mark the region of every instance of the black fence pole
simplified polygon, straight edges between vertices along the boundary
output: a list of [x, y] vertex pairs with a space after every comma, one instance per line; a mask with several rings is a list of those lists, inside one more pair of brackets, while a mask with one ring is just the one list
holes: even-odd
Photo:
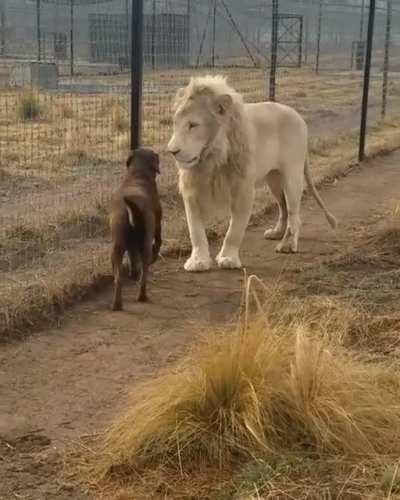
[[211, 67], [214, 68], [215, 66], [215, 54], [216, 34], [216, 25], [217, 5], [217, 0], [213, 0], [213, 17], [212, 32], [211, 53]]
[[130, 144], [132, 150], [138, 148], [141, 143], [142, 121], [142, 95], [143, 73], [143, 0], [132, 0], [131, 50], [131, 132]]
[[38, 61], [41, 61], [41, 10], [41, 0], [36, 0], [36, 7], [37, 35], [37, 44], [38, 56], [37, 54]]
[[307, 3], [306, 7], [305, 16], [305, 30], [304, 51], [304, 62], [307, 66], [308, 59], [309, 43], [309, 29], [310, 31], [309, 19], [310, 11], [308, 3]]
[[361, 7], [360, 25], [359, 32], [359, 41], [361, 42], [363, 41], [364, 31], [364, 20], [365, 4], [365, 0], [362, 0]]
[[303, 37], [303, 16], [301, 16], [300, 21], [300, 29], [299, 36], [300, 42], [299, 46], [298, 59], [298, 66], [300, 69], [302, 65], [302, 61]]
[[277, 63], [278, 41], [278, 31], [279, 9], [279, 4], [278, 0], [272, 0], [272, 19], [271, 42], [271, 53], [270, 64], [269, 87], [269, 98], [271, 101], [275, 101], [276, 93], [276, 79]]
[[316, 61], [315, 71], [318, 75], [319, 72], [320, 60], [320, 51], [321, 39], [322, 19], [322, 0], [319, 0], [318, 22], [317, 39]]
[[186, 38], [186, 42], [187, 60], [186, 64], [191, 65], [192, 62], [191, 55], [190, 32], [191, 28], [191, 16], [192, 18], [191, 0], [187, 0], [187, 7], [186, 11], [187, 15]]
[[0, 6], [0, 38], [1, 36], [0, 45], [0, 55], [5, 55], [6, 49], [6, 25], [5, 8], [5, 4], [3, 1]]
[[387, 0], [387, 12], [386, 23], [385, 46], [384, 61], [383, 74], [382, 95], [382, 99], [381, 116], [383, 120], [386, 116], [387, 95], [388, 83], [389, 59], [390, 44], [391, 40], [391, 27], [392, 5], [392, 0]]
[[372, 53], [373, 41], [374, 27], [376, 4], [376, 0], [370, 0], [367, 36], [366, 57], [364, 71], [364, 78], [362, 102], [361, 119], [359, 143], [359, 154], [358, 156], [359, 162], [363, 161], [365, 157], [365, 150], [366, 128], [367, 122], [368, 102], [369, 94], [370, 74]]
[[74, 74], [74, 1], [76, 0], [70, 0], [70, 75], [73, 76]]
[[156, 52], [155, 48], [156, 26], [156, 19], [157, 21], [156, 12], [156, 0], [153, 0], [152, 5], [152, 20], [151, 27], [152, 25], [151, 38], [151, 59], [152, 69], [154, 70], [156, 66]]
[[129, 0], [125, 0], [125, 6], [126, 26], [126, 34], [125, 47], [126, 67], [129, 67], [129, 34], [130, 30], [129, 9]]

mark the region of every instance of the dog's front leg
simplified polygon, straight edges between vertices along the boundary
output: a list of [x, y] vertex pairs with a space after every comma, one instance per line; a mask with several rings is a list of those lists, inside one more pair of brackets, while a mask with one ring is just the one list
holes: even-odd
[[239, 255], [240, 248], [252, 211], [255, 190], [253, 184], [246, 183], [246, 185], [237, 189], [232, 192], [231, 203], [231, 215], [230, 224], [224, 240], [222, 248], [216, 258], [217, 263], [220, 268], [231, 269], [236, 269], [241, 268], [241, 263]]
[[209, 247], [201, 212], [196, 199], [192, 196], [184, 197], [184, 203], [187, 222], [192, 246], [192, 252], [190, 258], [185, 262], [184, 269], [187, 271], [196, 272], [205, 271], [211, 268], [211, 264], [212, 264], [209, 252]]

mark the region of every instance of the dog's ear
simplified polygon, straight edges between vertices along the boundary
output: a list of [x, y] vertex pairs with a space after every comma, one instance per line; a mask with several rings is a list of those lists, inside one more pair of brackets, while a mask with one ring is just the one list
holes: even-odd
[[228, 94], [224, 94], [219, 96], [214, 99], [214, 104], [216, 111], [219, 115], [226, 115], [230, 110], [232, 106], [233, 102], [233, 101], [232, 97]]
[[130, 151], [130, 152], [127, 158], [126, 162], [126, 166], [128, 169], [131, 165], [133, 161], [135, 155], [135, 151]]
[[155, 169], [156, 174], [160, 174], [160, 167], [159, 169], [160, 164], [159, 155], [156, 153], [154, 153], [153, 165], [154, 171]]

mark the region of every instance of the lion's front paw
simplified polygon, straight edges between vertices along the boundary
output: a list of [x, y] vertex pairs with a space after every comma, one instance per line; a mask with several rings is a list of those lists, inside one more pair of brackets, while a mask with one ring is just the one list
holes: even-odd
[[274, 229], [269, 229], [264, 232], [264, 238], [270, 240], [281, 240], [284, 235], [284, 230], [273, 228]]
[[203, 258], [202, 258], [197, 254], [192, 254], [190, 258], [186, 261], [184, 265], [184, 269], [189, 272], [199, 272], [206, 271], [210, 269], [212, 265], [212, 261], [209, 257]]
[[228, 255], [220, 253], [216, 258], [216, 261], [219, 268], [226, 269], [241, 269], [242, 265], [240, 259], [238, 255]]
[[298, 244], [293, 241], [285, 241], [287, 242], [282, 242], [277, 245], [276, 250], [277, 253], [287, 253], [285, 254], [293, 253], [297, 253], [298, 249], [297, 250], [297, 245]]

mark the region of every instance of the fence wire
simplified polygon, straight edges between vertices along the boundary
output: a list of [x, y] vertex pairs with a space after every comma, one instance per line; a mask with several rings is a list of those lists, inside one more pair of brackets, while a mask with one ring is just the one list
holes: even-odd
[[[107, 242], [107, 205], [112, 191], [123, 172], [123, 160], [129, 148], [130, 124], [131, 0], [0, 0], [0, 309], [6, 307], [12, 285], [24, 289], [70, 262], [86, 260], [91, 271], [95, 272], [99, 252]], [[144, 22], [143, 143], [160, 151], [164, 167], [162, 181], [165, 192], [176, 191], [176, 172], [165, 150], [171, 131], [171, 101], [178, 88], [186, 84], [190, 76], [208, 73], [226, 75], [248, 103], [266, 100], [273, 84], [275, 100], [295, 107], [308, 122], [313, 145], [355, 134], [359, 125], [368, 12], [368, 2], [339, 0], [247, 0], [144, 0]], [[383, 119], [395, 123], [400, 117], [400, 0], [377, 1], [368, 120], [369, 131], [374, 131]], [[275, 66], [277, 75], [271, 80], [271, 70]], [[278, 10], [273, 17], [274, 2]]]

